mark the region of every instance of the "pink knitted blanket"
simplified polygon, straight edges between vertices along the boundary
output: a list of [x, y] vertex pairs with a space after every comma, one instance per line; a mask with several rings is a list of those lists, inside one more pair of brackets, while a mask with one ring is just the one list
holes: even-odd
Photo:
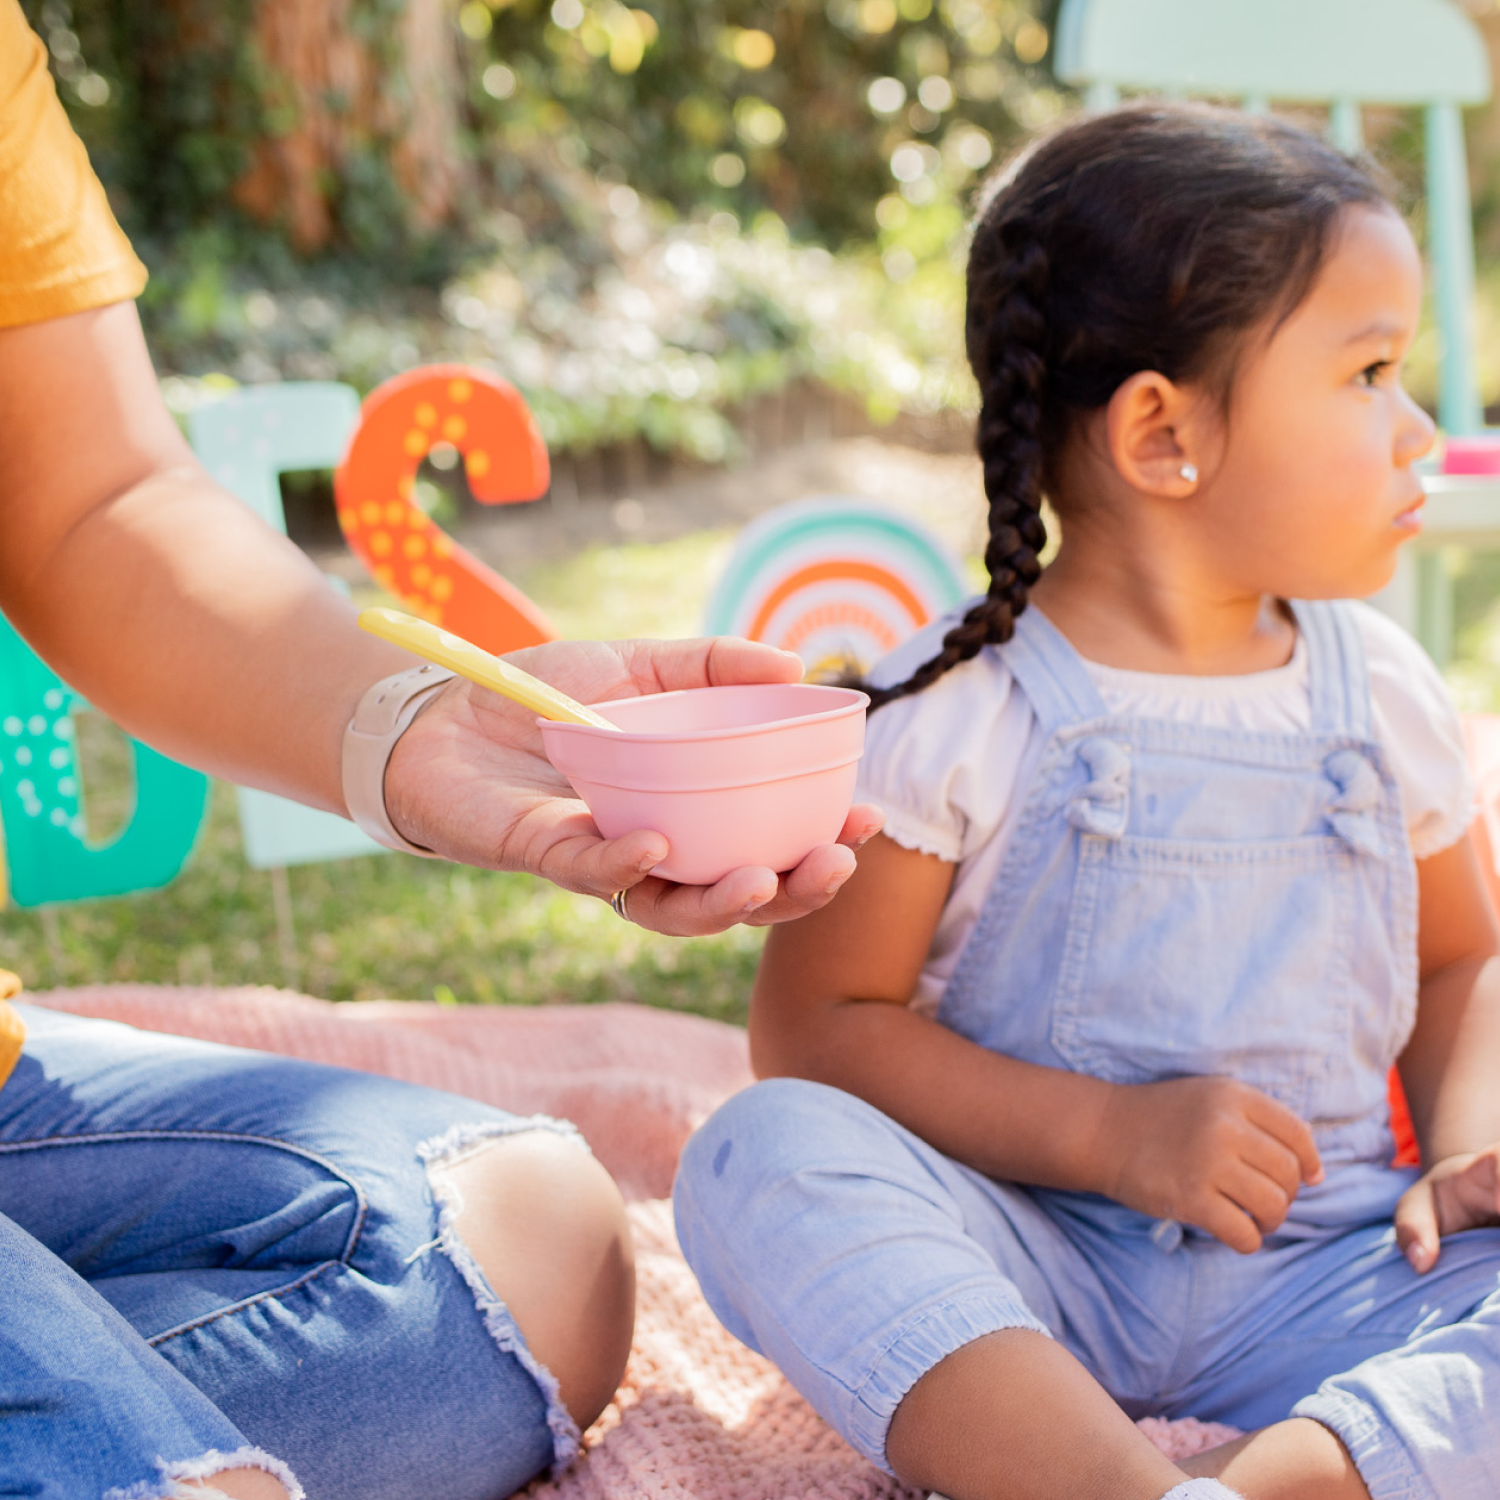
[[[689, 1132], [718, 1102], [751, 1080], [744, 1034], [727, 1025], [642, 1007], [454, 1008], [414, 1002], [331, 1003], [269, 988], [219, 989], [108, 985], [29, 994], [30, 1002], [154, 1029], [368, 1070], [459, 1093], [521, 1113], [542, 1112], [573, 1119], [627, 1195], [639, 1246], [639, 1307], [634, 1345], [620, 1392], [585, 1438], [587, 1457], [557, 1481], [538, 1481], [525, 1492], [530, 1500], [905, 1500], [914, 1495], [859, 1457], [825, 1425], [768, 1362], [747, 1350], [721, 1328], [700, 1295], [675, 1241], [668, 1195], [678, 1153]], [[1226, 1440], [1233, 1430], [1190, 1420], [1169, 1423], [1148, 1418], [1140, 1427], [1169, 1456], [1184, 1456]]]

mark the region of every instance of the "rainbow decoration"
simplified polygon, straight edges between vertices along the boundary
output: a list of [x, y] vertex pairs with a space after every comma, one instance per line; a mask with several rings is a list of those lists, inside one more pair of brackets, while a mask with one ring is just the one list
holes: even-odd
[[934, 618], [960, 602], [970, 592], [958, 561], [930, 531], [904, 516], [857, 497], [825, 496], [784, 505], [756, 520], [742, 532], [707, 608], [706, 633], [742, 635], [798, 653], [811, 676], [851, 669], [862, 673]]

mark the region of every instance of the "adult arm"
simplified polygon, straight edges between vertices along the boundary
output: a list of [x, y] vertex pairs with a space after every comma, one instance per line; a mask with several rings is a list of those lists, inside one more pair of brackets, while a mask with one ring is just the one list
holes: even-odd
[[[356, 629], [353, 610], [298, 549], [212, 482], [197, 463], [161, 400], [132, 302], [0, 330], [0, 607], [58, 673], [135, 736], [212, 773], [342, 814], [342, 733], [360, 696], [374, 681], [412, 664], [411, 656]], [[447, 857], [485, 867], [532, 870], [570, 889], [598, 895], [642, 883], [630, 915], [643, 924], [678, 933], [717, 931], [753, 913], [759, 922], [797, 916], [825, 902], [854, 866], [850, 849], [826, 846], [781, 880], [765, 870], [736, 871], [711, 889], [647, 882], [649, 866], [666, 853], [654, 833], [605, 842], [542, 755], [529, 715], [467, 685], [445, 691], [399, 745], [385, 784], [393, 816], [403, 834]], [[578, 697], [604, 682], [617, 692], [793, 677], [798, 667], [782, 653], [744, 643], [639, 642], [616, 646], [556, 642], [525, 656], [530, 668]], [[845, 828], [845, 840], [857, 844], [879, 821], [872, 809], [859, 809]]]

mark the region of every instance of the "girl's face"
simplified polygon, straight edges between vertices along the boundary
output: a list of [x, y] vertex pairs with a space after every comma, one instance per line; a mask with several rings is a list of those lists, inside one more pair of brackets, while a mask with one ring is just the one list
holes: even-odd
[[1391, 579], [1400, 544], [1418, 533], [1423, 492], [1412, 466], [1433, 444], [1434, 424], [1401, 388], [1401, 363], [1416, 330], [1421, 300], [1421, 263], [1410, 233], [1393, 209], [1361, 208], [1346, 211], [1317, 279], [1306, 298], [1268, 339], [1245, 356], [1235, 380], [1217, 462], [1210, 461], [1200, 495], [1218, 566], [1236, 583], [1256, 592], [1303, 598], [1361, 597], [1376, 591]]

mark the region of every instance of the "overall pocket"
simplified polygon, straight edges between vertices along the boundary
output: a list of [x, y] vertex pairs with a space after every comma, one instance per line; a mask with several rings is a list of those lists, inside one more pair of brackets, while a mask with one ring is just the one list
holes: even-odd
[[1081, 833], [1078, 864], [1052, 1006], [1051, 1035], [1055, 1050], [1077, 1069], [1115, 1082], [1138, 1083], [1180, 1076], [1229, 1075], [1260, 1088], [1300, 1114], [1306, 1111], [1313, 1084], [1349, 1040], [1352, 982], [1349, 955], [1355, 921], [1356, 856], [1345, 839], [1331, 833], [1239, 842]]

